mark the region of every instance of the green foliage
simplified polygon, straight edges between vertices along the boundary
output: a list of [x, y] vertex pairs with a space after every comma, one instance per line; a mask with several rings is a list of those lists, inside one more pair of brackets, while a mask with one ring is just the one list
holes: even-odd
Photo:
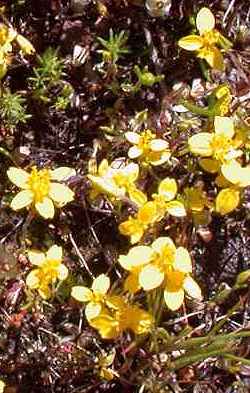
[[122, 30], [119, 34], [115, 34], [111, 28], [109, 32], [109, 36], [108, 40], [104, 40], [103, 38], [99, 37], [97, 37], [98, 42], [105, 48], [98, 51], [102, 55], [103, 61], [104, 62], [109, 62], [113, 64], [116, 64], [120, 57], [121, 57], [125, 54], [129, 53], [129, 50], [126, 46], [127, 41], [128, 37], [125, 31]]
[[33, 96], [37, 99], [42, 101], [43, 103], [48, 104], [59, 110], [65, 110], [70, 102], [70, 97], [74, 89], [67, 83], [63, 80], [64, 76], [64, 65], [63, 60], [59, 58], [58, 54], [58, 50], [52, 48], [48, 48], [42, 56], [38, 56], [38, 66], [33, 69], [34, 73], [34, 77], [29, 78], [33, 92]]
[[122, 87], [123, 91], [127, 92], [131, 92], [135, 93], [139, 91], [143, 86], [147, 87], [151, 87], [155, 84], [163, 80], [164, 79], [164, 75], [155, 75], [149, 71], [147, 66], [142, 69], [137, 65], [134, 67], [134, 71], [138, 79], [137, 83], [134, 85], [130, 83], [126, 83], [122, 84]]
[[23, 96], [18, 93], [12, 93], [7, 89], [2, 92], [0, 99], [0, 115], [5, 127], [12, 130], [18, 123], [26, 123], [27, 119], [30, 118], [30, 115], [26, 113], [26, 100]]

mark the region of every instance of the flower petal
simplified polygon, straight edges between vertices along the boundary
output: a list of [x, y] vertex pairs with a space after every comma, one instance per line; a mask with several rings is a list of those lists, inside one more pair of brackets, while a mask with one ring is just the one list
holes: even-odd
[[220, 191], [216, 198], [216, 212], [220, 213], [221, 215], [225, 215], [230, 213], [234, 210], [236, 209], [240, 202], [240, 192], [237, 190], [233, 188], [227, 188]]
[[34, 47], [29, 40], [22, 35], [18, 34], [16, 36], [16, 40], [21, 49], [21, 51], [25, 54], [30, 55], [34, 53], [35, 52], [35, 48]]
[[196, 26], [200, 34], [201, 35], [205, 33], [214, 29], [215, 25], [215, 18], [213, 14], [210, 10], [209, 8], [204, 7], [202, 8], [201, 8], [197, 15], [196, 20]]
[[153, 242], [151, 246], [153, 250], [159, 254], [159, 255], [166, 252], [166, 250], [169, 250], [169, 253], [174, 257], [176, 250], [175, 244], [174, 243], [172, 239], [168, 237], [159, 237]]
[[88, 302], [92, 300], [93, 294], [92, 296], [92, 292], [89, 288], [82, 286], [73, 286], [71, 292], [71, 296], [75, 299], [80, 302]]
[[132, 183], [136, 181], [138, 177], [139, 173], [139, 165], [135, 163], [130, 163], [120, 170], [118, 173], [119, 175], [119, 172], [124, 176], [127, 178], [128, 182]]
[[146, 203], [139, 209], [138, 214], [137, 216], [139, 221], [145, 225], [148, 225], [154, 222], [158, 217], [156, 204], [154, 202], [150, 201]]
[[101, 303], [91, 302], [90, 302], [86, 305], [85, 312], [86, 318], [89, 322], [90, 321], [96, 318], [100, 315], [102, 310], [102, 306]]
[[220, 71], [223, 71], [225, 67], [224, 64], [224, 60], [221, 51], [215, 46], [213, 46], [208, 49], [204, 50], [201, 49], [197, 56], [201, 58], [205, 59], [210, 66], [211, 68], [216, 69]]
[[139, 276], [139, 282], [142, 288], [147, 291], [154, 289], [160, 286], [162, 283], [164, 279], [164, 272], [162, 272], [155, 266], [150, 264], [150, 265], [144, 267], [140, 273]]
[[58, 183], [51, 183], [50, 186], [49, 197], [61, 206], [61, 207], [70, 202], [74, 199], [74, 194], [72, 190], [70, 190], [70, 188], [62, 184]]
[[130, 271], [131, 270], [136, 267], [139, 267], [148, 264], [152, 259], [154, 255], [154, 252], [151, 247], [147, 246], [136, 246], [132, 248], [131, 248], [128, 254], [126, 255], [121, 255], [119, 258], [119, 262], [123, 268]]
[[26, 284], [29, 288], [33, 289], [37, 289], [39, 287], [40, 283], [39, 273], [39, 269], [34, 269], [27, 275], [26, 280]]
[[202, 295], [201, 290], [199, 286], [196, 282], [192, 277], [188, 275], [189, 276], [185, 277], [183, 285], [184, 290], [186, 291], [188, 295], [196, 299], [201, 299], [202, 297]]
[[230, 182], [234, 184], [237, 184], [239, 181], [239, 174], [241, 171], [241, 166], [236, 160], [232, 160], [232, 161], [222, 165], [221, 170], [223, 176]]
[[177, 184], [175, 180], [176, 179], [169, 178], [165, 178], [165, 179], [161, 181], [158, 188], [158, 192], [159, 194], [164, 196], [166, 200], [167, 201], [173, 200], [176, 195], [177, 191]]
[[179, 309], [183, 303], [184, 299], [184, 291], [182, 288], [177, 291], [173, 292], [166, 289], [165, 288], [164, 295], [164, 299], [166, 304], [170, 310], [175, 311]]
[[95, 278], [93, 282], [92, 287], [93, 292], [96, 292], [101, 294], [104, 295], [108, 292], [110, 285], [110, 281], [109, 277], [104, 274], [101, 274]]
[[[156, 159], [155, 157], [150, 157], [150, 161], [151, 165], [156, 166], [162, 165], [167, 162], [168, 162], [171, 156], [171, 155], [170, 151], [162, 151], [164, 152], [159, 152], [158, 155], [160, 154], [160, 157]], [[155, 155], [158, 152], [154, 152]]]
[[64, 264], [60, 264], [57, 269], [57, 275], [58, 279], [62, 281], [66, 279], [68, 276], [68, 269]]
[[150, 149], [155, 152], [160, 152], [167, 149], [169, 146], [168, 142], [162, 139], [153, 139], [150, 143]]
[[174, 264], [174, 269], [176, 269], [176, 270], [184, 273], [188, 273], [192, 272], [192, 265], [190, 256], [188, 250], [183, 247], [178, 247], [176, 251], [176, 254]]
[[128, 291], [133, 294], [137, 292], [141, 287], [139, 283], [139, 278], [137, 274], [130, 273], [126, 279], [124, 284], [124, 288], [127, 292]]
[[35, 205], [35, 207], [38, 212], [42, 217], [46, 219], [53, 218], [54, 216], [54, 207], [53, 203], [51, 199], [47, 197], [44, 197], [42, 202], [37, 202]]
[[178, 45], [182, 48], [186, 50], [193, 51], [195, 51], [199, 49], [203, 46], [203, 39], [197, 35], [189, 35], [187, 36], [182, 38], [178, 41]]
[[50, 171], [51, 180], [61, 181], [65, 181], [71, 177], [72, 177], [76, 175], [76, 173], [75, 169], [67, 167], [60, 167], [58, 168]]
[[141, 191], [135, 187], [130, 189], [129, 189], [128, 193], [131, 201], [137, 204], [137, 206], [142, 207], [147, 201], [147, 196]]
[[35, 250], [32, 250], [28, 251], [28, 257], [30, 261], [33, 265], [40, 266], [44, 265], [43, 264], [46, 260], [45, 254], [41, 252]]
[[220, 164], [218, 160], [208, 158], [204, 158], [199, 160], [199, 165], [206, 171], [210, 173], [216, 173], [218, 172], [220, 168]]
[[126, 140], [130, 142], [132, 144], [137, 145], [139, 143], [140, 139], [140, 135], [134, 132], [126, 132], [125, 135]]
[[215, 115], [214, 123], [215, 133], [219, 135], [223, 135], [229, 138], [233, 138], [235, 132], [234, 129], [234, 124], [232, 119], [228, 117], [216, 116]]
[[33, 202], [33, 193], [29, 190], [22, 190], [24, 191], [20, 191], [13, 199], [10, 206], [13, 210], [19, 210], [29, 205]]
[[25, 171], [19, 168], [11, 167], [10, 167], [7, 172], [7, 175], [10, 181], [18, 187], [22, 189], [27, 189], [27, 183], [29, 179], [29, 174]]
[[176, 201], [171, 201], [167, 203], [167, 210], [169, 214], [175, 217], [185, 217], [186, 215], [186, 211], [183, 203], [179, 201], [175, 200]]
[[142, 150], [136, 146], [134, 146], [130, 148], [128, 152], [128, 156], [130, 159], [139, 158], [137, 157], [141, 156], [142, 152]]
[[50, 247], [46, 254], [48, 260], [52, 260], [61, 262], [62, 258], [62, 247], [55, 245], [54, 245]]
[[189, 138], [188, 142], [190, 151], [194, 154], [200, 155], [205, 157], [207, 156], [208, 157], [212, 155], [213, 151], [210, 144], [213, 136], [212, 134], [204, 132], [203, 132], [196, 134]]

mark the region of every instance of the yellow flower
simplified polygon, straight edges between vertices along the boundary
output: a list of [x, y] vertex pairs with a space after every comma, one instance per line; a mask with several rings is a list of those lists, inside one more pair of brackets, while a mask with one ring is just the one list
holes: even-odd
[[131, 305], [126, 302], [121, 296], [114, 296], [109, 298], [107, 302], [108, 306], [103, 309], [99, 316], [95, 318], [90, 321], [90, 325], [96, 329], [97, 329], [102, 338], [107, 339], [114, 339], [118, 337], [122, 332], [126, 330], [130, 330], [139, 335], [143, 334], [147, 334], [153, 326], [153, 319], [151, 315], [136, 305]]
[[51, 297], [52, 293], [52, 286], [56, 283], [57, 279], [61, 281], [66, 279], [68, 275], [68, 270], [66, 266], [62, 262], [62, 248], [54, 244], [46, 253], [44, 253], [34, 250], [28, 251], [28, 256], [31, 263], [37, 267], [28, 274], [26, 279], [26, 283], [29, 288], [38, 290], [39, 293], [42, 298], [47, 299]]
[[100, 378], [104, 379], [108, 381], [112, 380], [115, 376], [119, 378], [119, 374], [111, 368], [109, 367], [113, 364], [116, 354], [114, 348], [109, 354], [103, 353], [102, 354], [98, 360], [98, 362], [99, 374]]
[[180, 39], [178, 45], [182, 48], [191, 51], [195, 51], [198, 57], [202, 59], [206, 60], [210, 67], [222, 71], [224, 70], [224, 64], [223, 57], [220, 51], [217, 46], [227, 42], [227, 45], [222, 45], [228, 47], [232, 44], [215, 29], [215, 20], [214, 16], [208, 8], [204, 7], [198, 12], [196, 19], [196, 25], [199, 35], [189, 35]]
[[120, 233], [126, 236], [131, 236], [130, 242], [133, 244], [139, 242], [147, 228], [156, 221], [158, 217], [158, 213], [157, 208], [155, 203], [151, 201], [145, 203], [142, 207], [139, 208], [136, 218], [131, 217], [126, 221], [119, 225], [119, 229]]
[[91, 289], [87, 287], [83, 286], [74, 286], [71, 293], [72, 297], [81, 302], [87, 303], [85, 310], [85, 314], [88, 321], [89, 322], [99, 316], [105, 304], [106, 296], [110, 286], [110, 279], [106, 275], [102, 274], [94, 279]]
[[231, 160], [231, 161], [222, 165], [221, 170], [221, 175], [216, 179], [218, 184], [224, 186], [224, 182], [226, 187], [220, 191], [216, 198], [216, 211], [222, 215], [225, 215], [230, 213], [237, 208], [240, 202], [240, 194], [241, 188], [249, 187], [250, 183], [250, 166], [243, 167], [235, 160]]
[[184, 207], [183, 203], [179, 201], [174, 199], [177, 193], [177, 184], [175, 180], [170, 178], [166, 178], [162, 180], [158, 187], [158, 193], [152, 195], [155, 203], [158, 215], [158, 222], [165, 216], [166, 212], [176, 217], [182, 217], [186, 215], [185, 207]]
[[225, 84], [218, 86], [213, 93], [217, 100], [213, 107], [213, 109], [216, 114], [217, 115], [221, 116], [225, 116], [229, 111], [232, 98], [231, 92], [229, 86]]
[[146, 197], [141, 191], [136, 188], [135, 183], [139, 175], [139, 167], [137, 164], [133, 163], [123, 166], [116, 167], [117, 163], [113, 162], [109, 167], [108, 161], [104, 159], [99, 166], [97, 175], [88, 174], [88, 177], [91, 181], [94, 188], [94, 192], [92, 192], [91, 197], [92, 199], [96, 197], [99, 193], [105, 193], [119, 199], [123, 197], [128, 193], [130, 199], [134, 202], [139, 206], [143, 204], [146, 198]]
[[11, 182], [15, 184], [18, 187], [22, 189], [13, 199], [11, 203], [11, 208], [14, 210], [19, 210], [25, 207], [31, 206], [34, 207], [41, 216], [46, 219], [54, 217], [54, 204], [59, 207], [62, 207], [66, 204], [72, 201], [74, 197], [74, 193], [65, 185], [56, 182], [63, 181], [75, 174], [75, 170], [65, 167], [58, 168], [54, 170], [43, 169], [39, 170], [35, 167], [33, 167], [30, 173], [18, 168], [10, 167], [7, 174]]
[[235, 142], [233, 138], [235, 134], [233, 120], [227, 117], [216, 116], [214, 122], [215, 133], [203, 132], [193, 135], [188, 141], [190, 151], [194, 154], [199, 155], [206, 158], [201, 159], [199, 163], [203, 169], [209, 172], [214, 173], [218, 172], [220, 166], [226, 162], [238, 157], [242, 155], [242, 151], [238, 149], [238, 143]]
[[122, 267], [129, 272], [129, 274], [125, 281], [124, 288], [128, 291], [132, 293], [136, 293], [141, 287], [139, 280], [139, 276], [141, 271], [143, 267], [151, 262], [155, 255], [154, 251], [151, 247], [147, 246], [135, 246], [128, 251], [130, 252], [126, 255], [120, 255], [119, 262]]
[[166, 162], [169, 161], [171, 153], [170, 152], [168, 142], [162, 139], [157, 138], [156, 134], [149, 130], [145, 130], [140, 134], [133, 132], [126, 132], [125, 137], [127, 141], [134, 145], [134, 146], [129, 149], [128, 154], [129, 159], [135, 159], [140, 157], [143, 162], [156, 166], [161, 165]]
[[142, 287], [146, 292], [164, 285], [164, 298], [167, 305], [171, 310], [175, 310], [179, 308], [183, 302], [184, 298], [184, 290], [192, 297], [201, 298], [201, 291], [198, 285], [190, 275], [192, 268], [191, 259], [187, 250], [183, 247], [176, 248], [171, 238], [167, 237], [160, 237], [153, 242], [151, 246], [140, 246], [132, 248], [127, 255], [120, 255], [119, 262], [123, 268], [129, 271], [129, 275], [125, 283], [125, 289], [133, 293], [137, 292]]

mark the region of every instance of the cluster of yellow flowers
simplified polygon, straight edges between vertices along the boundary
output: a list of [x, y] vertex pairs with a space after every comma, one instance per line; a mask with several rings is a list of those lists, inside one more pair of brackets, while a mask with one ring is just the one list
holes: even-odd
[[130, 236], [132, 245], [140, 241], [144, 233], [149, 226], [163, 219], [166, 213], [176, 217], [184, 217], [186, 213], [183, 203], [175, 199], [177, 192], [177, 184], [175, 179], [170, 178], [166, 178], [162, 180], [158, 187], [158, 192], [152, 195], [153, 200], [148, 202], [145, 194], [144, 203], [139, 209], [135, 217], [130, 216], [127, 221], [124, 222], [119, 225], [119, 230], [123, 235]]
[[222, 117], [216, 116], [214, 122], [214, 132], [203, 132], [193, 135], [188, 142], [190, 151], [194, 154], [200, 156], [199, 163], [204, 170], [210, 173], [217, 173], [216, 184], [223, 189], [217, 195], [215, 203], [217, 212], [223, 215], [230, 213], [239, 205], [240, 199], [240, 194], [242, 189], [250, 185], [250, 166], [242, 167], [237, 159], [241, 157], [244, 152], [239, 148], [244, 146], [244, 140], [239, 133], [235, 132], [233, 120], [228, 117]]
[[85, 310], [85, 314], [89, 324], [96, 329], [97, 329], [102, 338], [109, 339], [118, 337], [123, 331], [129, 329], [136, 334], [144, 334], [149, 332], [153, 325], [153, 319], [151, 315], [136, 305], [132, 305], [127, 302], [123, 296], [113, 294], [109, 291], [110, 285], [110, 280], [106, 275], [102, 274], [94, 279], [91, 289], [84, 286], [76, 286], [72, 288], [72, 296], [80, 302], [87, 303]]
[[11, 62], [11, 57], [13, 50], [13, 43], [15, 42], [19, 45], [21, 53], [25, 55], [29, 55], [34, 53], [35, 49], [28, 39], [27, 39], [22, 35], [17, 33], [13, 28], [8, 26], [4, 24], [0, 24], [0, 80], [4, 77], [7, 71], [8, 66]]
[[187, 250], [183, 247], [176, 247], [171, 238], [167, 237], [159, 237], [153, 242], [151, 246], [136, 246], [131, 248], [127, 255], [120, 255], [119, 262], [123, 268], [129, 272], [129, 274], [125, 282], [125, 289], [132, 293], [135, 293], [142, 288], [146, 291], [152, 290], [161, 286], [164, 288], [164, 298], [167, 306], [172, 310], [177, 310], [182, 304], [184, 300], [184, 291], [193, 298], [201, 299], [201, 291], [198, 285], [191, 276], [192, 268], [191, 258]]
[[[103, 273], [94, 279], [91, 288], [81, 285], [73, 286], [71, 294], [74, 299], [85, 304], [85, 315], [88, 322], [105, 339], [115, 339], [127, 328], [136, 334], [146, 334], [152, 329], [154, 322], [152, 315], [133, 302], [133, 296], [139, 291], [162, 290], [167, 307], [174, 311], [180, 308], [184, 301], [185, 293], [192, 298], [200, 299], [202, 295], [199, 286], [192, 277], [192, 264], [190, 255], [187, 249], [181, 246], [177, 247], [170, 237], [158, 237], [149, 245], [141, 245], [131, 247], [126, 255], [119, 255], [119, 264], [128, 272], [123, 290], [118, 293], [112, 289], [109, 277]], [[214, 208], [202, 186], [197, 185], [184, 188], [182, 194], [178, 194], [178, 183], [173, 177], [166, 177], [157, 184], [157, 191], [149, 197], [138, 187], [141, 168], [144, 174], [153, 167], [171, 163], [171, 152], [167, 141], [159, 137], [152, 131], [148, 129], [138, 132], [125, 132], [125, 140], [134, 145], [128, 149], [128, 159], [133, 160], [137, 159], [139, 163], [117, 160], [109, 163], [107, 159], [102, 160], [97, 170], [87, 174], [92, 186], [89, 196], [92, 201], [100, 195], [106, 195], [113, 201], [126, 202], [130, 201], [135, 213], [119, 225], [120, 233], [129, 237], [132, 245], [141, 241], [147, 229], [159, 222], [168, 214], [175, 217], [185, 217], [190, 211], [194, 214], [199, 214], [207, 209], [211, 212]], [[230, 213], [240, 204], [241, 190], [250, 185], [250, 166], [242, 166], [246, 138], [235, 127], [232, 119], [226, 116], [232, 99], [228, 86], [219, 87], [214, 92], [215, 101], [208, 108], [209, 118], [214, 118], [213, 129], [195, 134], [188, 139], [189, 152], [198, 157], [199, 166], [205, 171], [216, 175], [215, 184], [222, 189], [215, 198], [215, 212], [223, 215]], [[30, 172], [11, 166], [6, 173], [11, 182], [22, 190], [11, 201], [10, 207], [17, 211], [24, 208], [30, 208], [33, 215], [37, 213], [45, 219], [54, 218], [55, 207], [62, 207], [74, 200], [74, 193], [64, 182], [75, 174], [75, 170], [64, 166], [53, 170], [32, 167]], [[29, 288], [37, 291], [43, 299], [50, 299], [59, 284], [68, 277], [68, 269], [63, 263], [62, 248], [53, 244], [46, 253], [35, 250], [28, 251], [28, 257], [34, 268], [27, 274], [26, 283]], [[215, 18], [209, 9], [203, 7], [197, 15], [196, 24], [199, 35], [192, 35], [182, 38], [179, 42], [180, 47], [197, 52], [198, 57], [206, 60], [209, 65], [220, 70], [224, 69], [223, 58], [218, 46], [225, 48], [231, 44], [215, 28]], [[27, 54], [34, 53], [34, 48], [26, 39], [7, 26], [0, 24], [0, 78], [5, 74], [12, 50], [12, 44], [15, 39], [22, 51]]]

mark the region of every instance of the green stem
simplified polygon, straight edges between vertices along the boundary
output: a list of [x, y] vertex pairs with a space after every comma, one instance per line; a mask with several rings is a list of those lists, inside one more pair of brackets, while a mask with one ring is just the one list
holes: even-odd
[[180, 104], [184, 106], [190, 111], [195, 114], [208, 117], [212, 116], [212, 111], [207, 107], [203, 108], [205, 107], [196, 106], [198, 105], [192, 103], [189, 101], [185, 100], [181, 100], [180, 103]]

